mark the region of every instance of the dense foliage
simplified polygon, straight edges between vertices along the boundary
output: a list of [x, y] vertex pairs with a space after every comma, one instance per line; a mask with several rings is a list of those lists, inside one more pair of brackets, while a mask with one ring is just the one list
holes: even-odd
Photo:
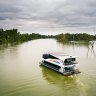
[[6, 30], [0, 29], [0, 44], [5, 43], [10, 43], [19, 42], [23, 42], [36, 39], [47, 38], [54, 38], [58, 39], [56, 40], [60, 42], [75, 41], [91, 41], [96, 40], [96, 35], [90, 35], [85, 33], [79, 34], [68, 34], [70, 33], [55, 35], [57, 36], [51, 36], [47, 35], [46, 37], [46, 35], [42, 35], [34, 33], [30, 34], [26, 33], [27, 34], [20, 34], [20, 31], [19, 33], [17, 29]]
[[0, 29], [0, 41], [1, 45], [3, 43], [9, 43], [18, 42], [22, 42], [36, 39], [45, 38], [52, 38], [52, 36], [49, 36], [37, 34], [34, 33], [30, 34], [25, 33], [27, 34], [20, 34], [20, 31], [19, 33], [17, 29], [5, 30], [5, 31], [2, 29]]
[[85, 33], [77, 34], [71, 34], [67, 33], [65, 34], [60, 34], [56, 36], [56, 39], [60, 42], [74, 41], [91, 41], [96, 40], [96, 35], [90, 35]]

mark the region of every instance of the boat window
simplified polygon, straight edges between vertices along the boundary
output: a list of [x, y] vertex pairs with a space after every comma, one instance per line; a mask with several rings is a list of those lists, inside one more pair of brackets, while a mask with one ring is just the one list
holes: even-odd
[[49, 55], [49, 58], [54, 59], [59, 59], [51, 55]]
[[73, 61], [75, 61], [77, 59], [75, 58], [69, 58]]
[[65, 71], [73, 71], [74, 70], [73, 67], [65, 67]]
[[49, 54], [43, 54], [42, 58], [43, 57], [45, 59], [51, 58], [52, 59], [59, 59]]
[[43, 56], [41, 56], [45, 59], [48, 59], [49, 58], [49, 54], [43, 54]]
[[65, 59], [64, 63], [68, 63], [76, 61], [76, 58], [69, 58]]

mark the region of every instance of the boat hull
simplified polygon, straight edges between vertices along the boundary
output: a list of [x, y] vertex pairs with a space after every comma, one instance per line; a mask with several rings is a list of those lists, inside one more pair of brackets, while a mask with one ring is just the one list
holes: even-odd
[[58, 72], [65, 76], [71, 76], [69, 75], [79, 74], [80, 72], [80, 71], [76, 69], [76, 70], [68, 72], [61, 72], [60, 69], [62, 67], [58, 66], [56, 67], [55, 65], [49, 62], [45, 61], [41, 62], [40, 65], [42, 65], [53, 70]]

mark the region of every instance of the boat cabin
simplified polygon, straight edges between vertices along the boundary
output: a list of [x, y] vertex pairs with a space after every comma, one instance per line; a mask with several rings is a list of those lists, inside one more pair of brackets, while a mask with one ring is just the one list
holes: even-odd
[[52, 54], [43, 54], [42, 58], [47, 59], [55, 59], [60, 60], [64, 63], [63, 64], [67, 65], [74, 64], [78, 63], [76, 61], [76, 56], [72, 56], [66, 55], [62, 54], [64, 55], [57, 54], [59, 55], [54, 54], [50, 53]]

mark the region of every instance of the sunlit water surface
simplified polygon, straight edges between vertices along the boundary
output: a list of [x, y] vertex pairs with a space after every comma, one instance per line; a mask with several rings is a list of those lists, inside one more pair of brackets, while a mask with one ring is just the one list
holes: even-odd
[[[11, 46], [8, 46], [0, 45], [0, 96], [96, 96], [96, 41], [93, 48], [89, 45], [90, 46], [79, 44], [73, 45], [67, 44], [63, 45], [57, 42], [53, 39], [37, 39], [39, 40], [35, 40], [20, 44]], [[77, 55], [78, 57], [79, 67], [78, 65], [80, 72], [81, 70], [81, 74], [76, 75], [72, 76], [66, 77], [56, 72], [45, 67], [43, 67], [39, 66], [39, 62], [41, 59], [43, 53], [47, 53], [45, 52], [62, 52], [73, 55]]]

